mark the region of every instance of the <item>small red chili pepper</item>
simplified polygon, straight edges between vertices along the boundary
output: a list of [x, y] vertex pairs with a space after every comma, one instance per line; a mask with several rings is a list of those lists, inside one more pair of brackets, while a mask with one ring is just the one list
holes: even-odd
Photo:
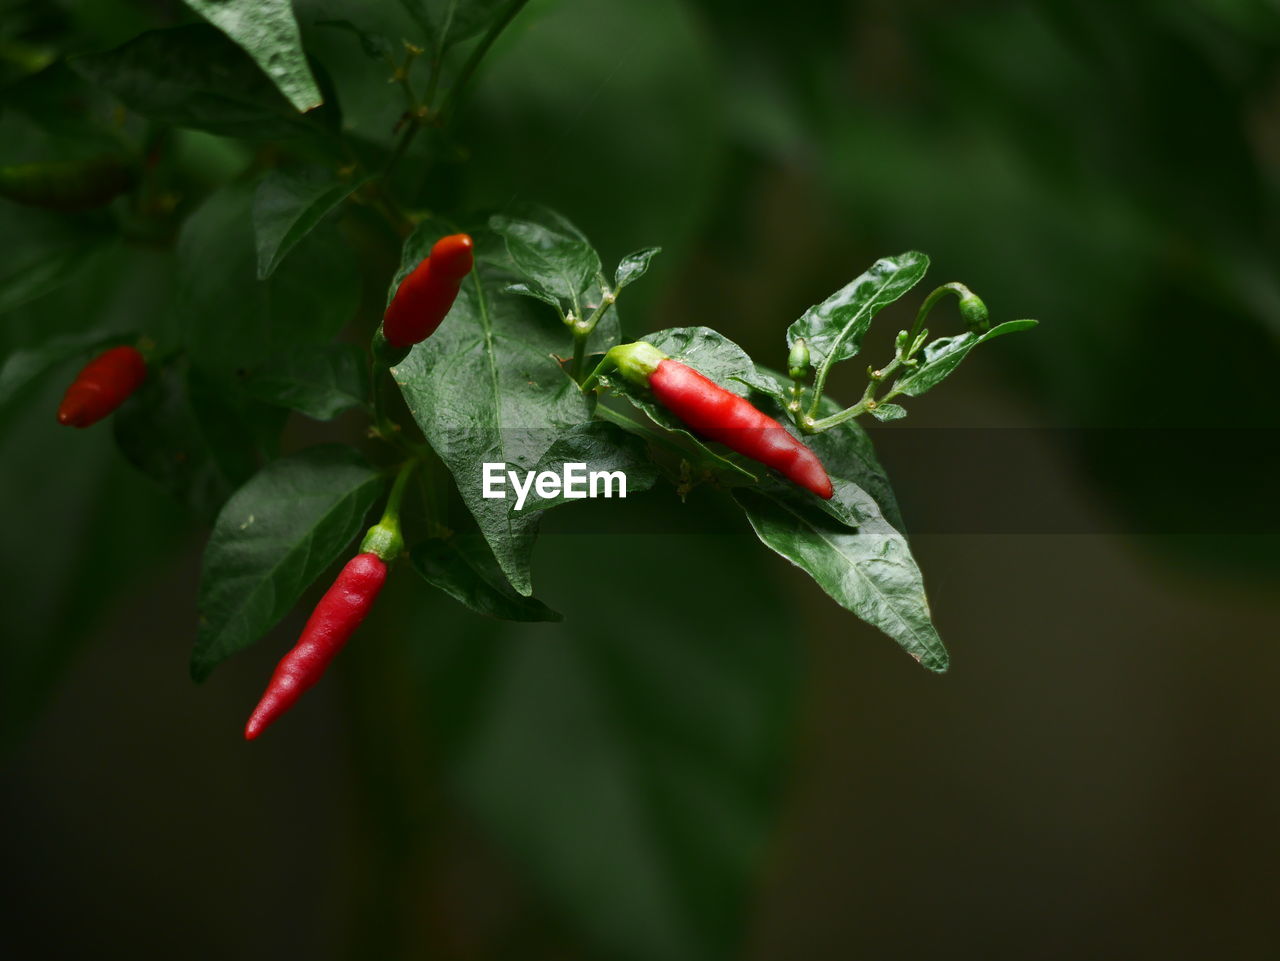
[[719, 442], [733, 450], [776, 470], [795, 483], [826, 499], [833, 497], [833, 486], [818, 456], [777, 421], [760, 411], [744, 398], [720, 386], [692, 368], [669, 358], [647, 343], [639, 342], [614, 348], [609, 355], [623, 375], [634, 382], [649, 385], [657, 401], [702, 437]]
[[254, 740], [273, 722], [292, 707], [304, 691], [316, 683], [334, 658], [369, 612], [385, 581], [387, 565], [376, 553], [362, 553], [350, 560], [315, 608], [294, 648], [279, 662], [265, 692], [246, 725], [245, 739]]
[[141, 353], [132, 346], [120, 346], [108, 350], [90, 361], [78, 374], [65, 393], [58, 410], [57, 419], [63, 425], [82, 428], [92, 425], [115, 411], [144, 381], [146, 374], [146, 363]]
[[402, 552], [404, 543], [400, 528], [399, 511], [405, 488], [417, 462], [411, 460], [402, 466], [392, 487], [382, 518], [368, 530], [362, 541], [359, 554], [348, 562], [312, 612], [297, 643], [278, 664], [264, 693], [246, 725], [244, 735], [247, 740], [254, 740], [272, 723], [291, 708], [303, 692], [315, 684], [370, 611], [386, 579], [387, 565]]
[[389, 344], [398, 348], [406, 348], [426, 339], [440, 326], [455, 301], [463, 280], [474, 266], [473, 241], [469, 235], [460, 233], [443, 237], [435, 243], [429, 255], [401, 282], [384, 315], [383, 334]]

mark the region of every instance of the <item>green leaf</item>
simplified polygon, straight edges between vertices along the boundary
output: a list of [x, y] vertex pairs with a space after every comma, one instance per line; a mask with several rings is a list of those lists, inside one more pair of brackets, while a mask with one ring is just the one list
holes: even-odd
[[[432, 337], [417, 346], [392, 372], [410, 410], [427, 439], [453, 473], [462, 496], [512, 585], [524, 596], [532, 593], [529, 565], [541, 512], [515, 511], [515, 498], [497, 499], [482, 497], [482, 464], [501, 462], [521, 472], [537, 468], [562, 433], [591, 419], [587, 401], [553, 356], [567, 347], [568, 335], [563, 325], [525, 299], [501, 294], [510, 279], [495, 263], [491, 250], [501, 242], [491, 233], [476, 230], [473, 234], [481, 253], [446, 320]], [[427, 222], [407, 240], [400, 274], [406, 273], [445, 227]]]
[[661, 251], [662, 247], [649, 247], [637, 251], [624, 257], [619, 263], [615, 273], [615, 281], [614, 292], [616, 293], [644, 275], [647, 271], [653, 258]]
[[[228, 497], [258, 466], [259, 452], [244, 410], [234, 405], [230, 397], [197, 369], [183, 364], [170, 364], [152, 369], [142, 387], [112, 418], [116, 442], [126, 459], [206, 522], [211, 520]], [[283, 415], [273, 425], [278, 432]]]
[[362, 50], [367, 57], [385, 63], [393, 56], [395, 46], [387, 36], [364, 30], [349, 20], [341, 19], [316, 21], [315, 26], [342, 30], [353, 34], [359, 42]]
[[219, 662], [254, 643], [289, 611], [309, 585], [342, 555], [363, 527], [366, 515], [385, 485], [385, 479], [351, 448], [324, 445], [272, 462], [237, 491], [219, 514], [205, 551], [199, 593], [199, 630], [190, 668], [196, 680], [204, 679]]
[[401, 4], [425, 32], [432, 44], [442, 51], [467, 40], [486, 30], [511, 4], [512, 0], [400, 0]]
[[271, 275], [284, 257], [334, 209], [353, 192], [369, 179], [341, 180], [328, 171], [311, 169], [297, 172], [271, 171], [258, 183], [253, 206], [253, 220], [257, 249], [257, 278], [264, 279]]
[[309, 68], [290, 0], [183, 0], [187, 5], [207, 19], [247, 52], [298, 111], [305, 112], [321, 105], [323, 99]]
[[933, 388], [953, 371], [974, 347], [996, 337], [1037, 326], [1036, 320], [1016, 320], [1003, 323], [981, 334], [969, 332], [954, 336], [937, 339], [925, 347], [918, 367], [898, 379], [892, 389], [910, 396], [918, 396]]
[[489, 222], [489, 227], [504, 238], [511, 260], [522, 277], [539, 285], [563, 302], [571, 305], [576, 315], [581, 318], [588, 295], [597, 284], [602, 269], [600, 259], [584, 235], [564, 217], [544, 208], [530, 208], [521, 216], [494, 215]]
[[905, 538], [884, 519], [874, 499], [857, 485], [840, 478], [834, 478], [836, 510], [858, 523], [853, 530], [780, 485], [770, 490], [735, 489], [734, 493], [761, 542], [811, 575], [820, 587], [842, 606], [890, 636], [928, 670], [945, 672], [950, 660], [933, 624], [922, 578]]
[[76, 243], [52, 248], [39, 249], [19, 260], [18, 264], [0, 275], [0, 315], [10, 311], [42, 296], [73, 280], [98, 248], [89, 244]]
[[814, 366], [832, 363], [855, 356], [876, 312], [904, 295], [926, 274], [930, 259], [922, 253], [910, 251], [901, 255], [878, 260], [869, 270], [821, 303], [812, 307], [787, 329], [787, 342], [790, 347], [799, 338], [806, 339]]
[[[565, 429], [543, 456], [535, 470], [561, 472], [566, 464], [581, 465], [580, 473], [588, 479], [574, 484], [597, 489], [601, 496], [621, 497], [622, 485], [617, 483], [610, 489], [603, 478], [597, 483], [589, 478], [596, 473], [623, 474], [625, 478], [625, 492], [628, 497], [652, 487], [660, 476], [656, 465], [648, 458], [644, 442], [637, 436], [612, 423], [595, 420]], [[561, 494], [544, 499], [531, 489], [524, 511], [546, 510], [581, 498]]]
[[886, 422], [900, 419], [907, 416], [907, 410], [900, 405], [889, 402], [890, 403], [879, 403], [872, 407], [869, 411], [874, 418], [881, 422]]
[[305, 345], [327, 345], [356, 313], [361, 282], [350, 251], [333, 224], [321, 224], [302, 240], [266, 280], [257, 280], [257, 257], [251, 213], [254, 196], [252, 185], [237, 182], [212, 194], [187, 219], [178, 238], [178, 311], [183, 320], [181, 331], [194, 362], [227, 377]]
[[313, 419], [327, 421], [346, 411], [363, 407], [369, 394], [369, 370], [365, 352], [351, 343], [314, 347], [304, 346], [271, 359], [245, 381], [244, 388], [249, 396], [266, 403], [295, 410]]
[[503, 288], [503, 293], [529, 297], [547, 304], [563, 315], [560, 300], [535, 281], [527, 280], [522, 282], [512, 283]]
[[35, 347], [16, 350], [8, 356], [0, 367], [0, 411], [16, 399], [28, 386], [58, 365], [79, 355], [86, 355], [113, 342], [125, 339], [117, 336], [104, 335], [97, 332], [60, 337]]
[[301, 115], [243, 50], [212, 26], [198, 24], [148, 32], [109, 52], [79, 56], [70, 61], [73, 67], [94, 84], [110, 91], [131, 109], [155, 121], [243, 139], [285, 139], [319, 131], [314, 114]]
[[562, 616], [535, 598], [522, 596], [513, 590], [482, 536], [461, 534], [452, 536], [446, 540], [436, 539], [428, 540], [413, 549], [411, 556], [414, 567], [424, 579], [470, 609], [484, 615], [514, 621], [561, 621]]

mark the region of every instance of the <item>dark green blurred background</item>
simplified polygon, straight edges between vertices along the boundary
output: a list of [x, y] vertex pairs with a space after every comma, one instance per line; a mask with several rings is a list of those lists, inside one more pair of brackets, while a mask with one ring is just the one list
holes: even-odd
[[[238, 741], [241, 721], [301, 621], [299, 614], [197, 689], [186, 678], [203, 529], [118, 456], [108, 429], [71, 434], [52, 421], [63, 375], [0, 414], [0, 529], [3, 535], [4, 943], [16, 958], [1030, 958], [1267, 958], [1280, 956], [1280, 737], [1276, 487], [1280, 321], [1280, 9], [1267, 0], [938, 0], [752, 5], [720, 0], [534, 0], [493, 50], [464, 117], [467, 159], [443, 168], [433, 202], [464, 210], [532, 198], [560, 208], [612, 258], [651, 242], [665, 251], [623, 306], [632, 331], [706, 323], [781, 367], [785, 324], [882, 255], [918, 247], [934, 259], [933, 283], [964, 280], [1000, 319], [1039, 317], [1039, 329], [984, 348], [898, 427], [876, 429], [912, 535], [953, 671], [932, 677], [731, 525], [714, 500], [657, 494], [548, 525], [534, 576], [565, 625], [481, 623], [404, 575], [328, 681], [261, 745]], [[125, 329], [166, 308], [171, 270], [161, 250], [86, 266], [117, 273], [119, 298], [103, 305], [74, 284], [0, 317], [5, 352], [45, 330]], [[11, 4], [0, 19], [0, 52], [100, 50], [184, 15], [165, 3]], [[386, 78], [360, 65], [351, 39], [312, 24], [333, 17], [397, 24], [396, 3], [296, 2], [308, 48], [334, 76], [345, 114], [372, 139], [387, 135]], [[0, 212], [5, 275], [51, 222], [7, 204]], [[237, 172], [235, 147], [192, 138], [211, 186]], [[910, 318], [904, 305], [886, 312], [867, 346], [870, 360]], [[22, 118], [4, 114], [0, 143], [22, 144]], [[851, 401], [862, 386], [854, 363], [833, 388]], [[1020, 505], [1017, 525], [999, 525], [1003, 502]], [[295, 447], [316, 430], [299, 421], [288, 428]]]

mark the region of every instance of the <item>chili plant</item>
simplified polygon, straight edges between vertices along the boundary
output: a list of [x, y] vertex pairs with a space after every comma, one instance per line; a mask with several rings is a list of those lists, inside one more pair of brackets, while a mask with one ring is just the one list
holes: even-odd
[[[466, 165], [456, 123], [472, 78], [505, 28], [520, 17], [525, 0], [406, 3], [409, 40], [368, 28], [355, 4], [350, 17], [307, 25], [351, 45], [399, 103], [385, 130], [370, 135], [368, 118], [345, 116], [327, 72], [307, 54], [288, 2], [187, 2], [204, 19], [143, 33], [111, 49], [42, 62], [4, 90], [3, 104], [46, 135], [36, 157], [1, 157], [0, 195], [50, 218], [65, 237], [0, 298], [0, 310], [36, 300], [77, 278], [73, 267], [122, 249], [159, 250], [177, 266], [172, 300], [107, 332], [90, 314], [73, 335], [29, 338], [0, 368], [0, 404], [69, 363], [99, 354], [131, 361], [105, 398], [82, 399], [87, 384], [105, 382], [92, 363], [58, 417], [80, 427], [112, 414], [119, 453], [212, 527], [203, 556], [191, 673], [198, 680], [266, 636], [351, 549], [375, 509], [383, 512], [280, 666], [246, 733], [254, 738], [316, 680], [372, 604], [388, 571], [490, 618], [555, 622], [561, 616], [534, 594], [533, 560], [543, 519], [578, 498], [565, 484], [533, 484], [533, 476], [567, 468], [624, 485], [630, 497], [660, 485], [724, 497], [762, 544], [804, 570], [835, 603], [887, 634], [928, 670], [944, 672], [948, 662], [888, 479], [858, 418], [891, 421], [953, 373], [974, 347], [1036, 323], [1025, 319], [992, 324], [982, 300], [957, 282], [927, 292], [890, 355], [868, 366], [865, 391], [849, 404], [827, 390], [835, 365], [857, 360], [879, 310], [914, 293], [930, 263], [916, 250], [883, 257], [777, 331], [777, 353], [758, 362], [733, 341], [732, 317], [707, 318], [714, 326], [663, 328], [655, 317], [627, 329], [649, 331], [626, 344], [620, 312], [659, 254], [663, 236], [635, 237], [635, 252], [608, 266], [571, 216], [520, 197], [495, 210], [459, 209], [433, 179], [434, 164]], [[216, 137], [225, 171], [190, 163], [197, 137]], [[318, 424], [303, 447], [281, 443], [291, 412]], [[486, 473], [497, 464], [519, 497], [495, 497]], [[957, 298], [958, 320], [937, 309], [950, 294]], [[63, 151], [68, 123], [83, 149]], [[380, 310], [362, 309], [362, 292], [371, 290]], [[235, 244], [251, 224], [252, 247]]]

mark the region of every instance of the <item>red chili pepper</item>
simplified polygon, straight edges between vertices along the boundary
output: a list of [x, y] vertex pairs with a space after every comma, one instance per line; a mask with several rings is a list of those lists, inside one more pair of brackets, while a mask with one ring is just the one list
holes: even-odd
[[620, 371], [631, 380], [649, 385], [657, 401], [702, 437], [722, 443], [731, 449], [778, 471], [795, 483], [826, 499], [833, 497], [833, 488], [824, 467], [814, 452], [785, 429], [782, 424], [760, 411], [744, 398], [725, 389], [690, 367], [667, 357], [651, 345], [642, 342], [614, 348], [611, 354]]
[[273, 722], [292, 707], [304, 691], [316, 683], [334, 658], [369, 612], [385, 581], [387, 565], [376, 553], [365, 552], [350, 560], [315, 608], [294, 648], [280, 661], [265, 692], [246, 725], [245, 739], [254, 740]]
[[405, 348], [424, 340], [432, 334], [444, 320], [458, 295], [462, 281], [473, 268], [473, 240], [468, 234], [454, 234], [442, 238], [435, 243], [429, 255], [402, 281], [384, 315], [383, 334], [389, 344], [398, 348]]
[[57, 413], [58, 423], [79, 428], [88, 427], [112, 413], [142, 384], [146, 375], [146, 363], [141, 353], [132, 346], [120, 346], [108, 350], [90, 361], [78, 374], [65, 393]]

